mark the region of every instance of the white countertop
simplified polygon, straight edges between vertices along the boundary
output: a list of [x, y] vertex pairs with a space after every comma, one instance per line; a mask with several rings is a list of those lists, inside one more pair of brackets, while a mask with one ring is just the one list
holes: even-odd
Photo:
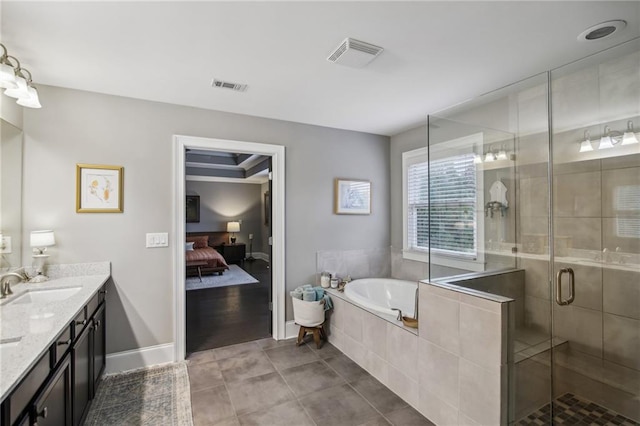
[[[91, 275], [87, 275], [55, 278], [40, 284], [21, 283], [11, 286], [14, 294], [6, 301], [2, 301], [0, 309], [0, 401], [4, 400], [26, 374], [48, 349], [58, 335], [73, 319], [90, 300], [110, 277], [109, 273], [97, 273], [91, 270]], [[34, 302], [25, 304], [11, 303], [11, 301], [30, 290], [65, 288], [80, 287], [78, 291], [69, 297], [60, 301], [45, 303]]]

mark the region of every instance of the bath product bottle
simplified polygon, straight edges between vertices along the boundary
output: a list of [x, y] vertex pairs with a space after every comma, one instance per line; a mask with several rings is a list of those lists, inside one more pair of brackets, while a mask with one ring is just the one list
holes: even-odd
[[335, 289], [338, 288], [339, 279], [336, 277], [332, 277], [330, 283], [331, 288]]
[[330, 279], [331, 281], [330, 274], [327, 272], [322, 272], [321, 274], [321, 278], [320, 283], [322, 288], [329, 288], [330, 286]]

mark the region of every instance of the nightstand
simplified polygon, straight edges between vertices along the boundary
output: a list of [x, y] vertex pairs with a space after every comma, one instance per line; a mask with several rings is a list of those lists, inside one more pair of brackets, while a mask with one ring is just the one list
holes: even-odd
[[216, 246], [215, 249], [220, 252], [225, 259], [227, 263], [240, 263], [244, 262], [246, 255], [246, 245], [243, 243], [238, 243], [234, 244], [227, 244]]

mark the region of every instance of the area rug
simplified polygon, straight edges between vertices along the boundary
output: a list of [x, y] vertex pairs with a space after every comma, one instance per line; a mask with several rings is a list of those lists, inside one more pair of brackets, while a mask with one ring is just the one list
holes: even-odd
[[181, 362], [162, 366], [146, 368], [129, 372], [105, 375], [98, 389], [86, 418], [85, 425], [115, 426], [126, 425], [154, 425], [193, 426], [190, 393], [190, 385], [186, 363]]
[[[640, 425], [640, 423], [619, 414], [615, 412], [590, 401], [570, 393], [567, 393], [555, 399], [553, 406], [553, 424], [560, 425], [613, 425], [636, 426]], [[517, 422], [517, 426], [532, 425], [547, 425], [551, 424], [551, 405], [547, 404], [542, 408], [523, 419]]]
[[223, 275], [206, 275], [202, 276], [202, 283], [198, 277], [188, 277], [186, 280], [186, 291], [219, 287], [257, 283], [260, 282], [239, 267], [238, 265], [233, 264], [229, 266], [229, 270], [224, 271]]

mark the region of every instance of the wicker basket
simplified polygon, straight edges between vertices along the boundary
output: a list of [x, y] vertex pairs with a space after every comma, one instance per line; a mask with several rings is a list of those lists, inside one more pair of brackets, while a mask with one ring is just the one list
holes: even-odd
[[294, 298], [292, 298], [293, 305], [294, 319], [296, 324], [307, 327], [314, 327], [322, 324], [325, 320], [324, 301], [305, 301]]

